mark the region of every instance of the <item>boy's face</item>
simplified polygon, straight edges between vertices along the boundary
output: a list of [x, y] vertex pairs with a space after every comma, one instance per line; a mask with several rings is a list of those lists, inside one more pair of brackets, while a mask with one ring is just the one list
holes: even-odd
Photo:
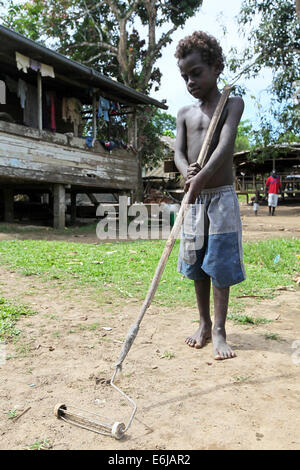
[[203, 61], [200, 51], [195, 50], [182, 59], [180, 59], [178, 63], [181, 74], [186, 83], [189, 93], [194, 97], [198, 99], [203, 100], [213, 88], [215, 88], [217, 80], [219, 73], [215, 65], [209, 65]]

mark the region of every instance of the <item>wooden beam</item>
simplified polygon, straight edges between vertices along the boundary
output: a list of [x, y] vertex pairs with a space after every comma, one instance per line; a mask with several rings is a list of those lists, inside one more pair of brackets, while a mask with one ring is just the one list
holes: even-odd
[[37, 99], [38, 103], [38, 129], [41, 131], [43, 129], [42, 120], [42, 79], [40, 71], [38, 71], [37, 74], [37, 91], [38, 95]]
[[53, 187], [53, 195], [54, 199], [53, 204], [53, 213], [54, 217], [53, 222], [53, 228], [56, 229], [64, 229], [65, 227], [65, 189], [64, 185], [60, 184], [54, 184]]

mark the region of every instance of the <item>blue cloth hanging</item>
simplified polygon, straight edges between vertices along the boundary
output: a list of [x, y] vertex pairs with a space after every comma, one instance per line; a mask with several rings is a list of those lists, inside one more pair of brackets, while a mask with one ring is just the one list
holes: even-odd
[[92, 146], [93, 141], [93, 137], [91, 136], [87, 136], [85, 139], [87, 146], [91, 148]]
[[99, 97], [98, 116], [99, 117], [103, 118], [105, 121], [109, 121], [109, 116], [108, 112], [110, 108], [110, 101], [102, 97]]

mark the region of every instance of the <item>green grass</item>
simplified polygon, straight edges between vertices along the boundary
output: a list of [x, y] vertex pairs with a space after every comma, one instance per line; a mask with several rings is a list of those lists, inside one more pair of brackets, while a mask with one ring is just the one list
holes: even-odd
[[0, 340], [5, 340], [13, 338], [19, 335], [21, 331], [16, 328], [16, 323], [18, 319], [22, 315], [32, 315], [35, 313], [28, 307], [24, 305], [17, 305], [7, 300], [3, 297], [0, 297]]
[[247, 315], [239, 314], [233, 314], [229, 313], [227, 318], [234, 321], [235, 323], [240, 324], [247, 324], [256, 325], [263, 324], [271, 322], [272, 321], [262, 317], [255, 318], [251, 316]]
[[17, 411], [18, 410], [10, 410], [5, 413], [8, 415], [8, 419], [12, 419], [16, 417]]
[[280, 341], [281, 339], [279, 335], [275, 333], [267, 333], [264, 335], [265, 339], [272, 340]]
[[29, 445], [28, 450], [42, 450], [51, 448], [51, 446], [48, 439], [44, 439], [42, 440], [38, 440], [34, 443], [31, 445]]
[[[75, 287], [80, 286], [84, 289], [88, 286], [93, 288], [106, 303], [110, 295], [120, 298], [125, 297], [141, 300], [145, 298], [148, 289], [164, 246], [165, 241], [156, 241], [116, 242], [95, 245], [57, 241], [29, 240], [2, 240], [0, 244], [0, 264], [5, 265], [27, 276], [38, 276], [42, 281], [59, 280], [61, 285], [73, 283]], [[300, 241], [296, 239], [279, 239], [244, 244], [244, 259], [247, 276], [247, 280], [231, 288], [230, 305], [233, 314], [237, 312], [242, 305], [240, 297], [247, 296], [272, 297], [278, 285], [285, 286], [294, 285], [292, 279], [299, 268], [299, 260], [296, 255], [300, 253]], [[179, 242], [177, 241], [168, 261], [153, 302], [175, 308], [181, 305], [191, 306], [195, 304], [195, 298], [193, 282], [181, 276], [176, 270]], [[280, 259], [278, 263], [274, 263], [274, 259], [280, 253]]]

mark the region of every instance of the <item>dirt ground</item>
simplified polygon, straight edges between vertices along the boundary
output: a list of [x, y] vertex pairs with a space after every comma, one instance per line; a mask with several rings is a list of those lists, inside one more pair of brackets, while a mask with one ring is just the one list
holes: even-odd
[[[125, 400], [106, 382], [111, 378], [124, 338], [139, 312], [141, 304], [133, 299], [99, 304], [92, 291], [76, 291], [70, 286], [63, 286], [56, 281], [46, 283], [35, 277], [24, 277], [7, 268], [0, 267], [0, 292], [7, 298], [31, 306], [39, 314], [19, 319], [18, 326], [22, 333], [17, 342], [2, 345], [2, 354], [0, 392], [0, 449], [27, 449], [34, 445], [56, 450], [79, 449], [111, 450], [182, 449], [190, 450], [269, 449], [300, 449], [299, 398], [300, 347], [299, 292], [295, 289], [278, 291], [276, 298], [261, 301], [251, 298], [244, 299], [246, 313], [254, 317], [265, 317], [273, 322], [259, 325], [236, 325], [231, 320], [227, 322], [228, 341], [237, 353], [237, 358], [224, 361], [214, 361], [211, 342], [201, 350], [194, 350], [185, 345], [184, 339], [196, 329], [197, 309], [159, 307], [153, 304], [145, 316], [139, 333], [123, 365], [123, 374], [118, 376], [117, 383], [137, 404], [137, 413], [123, 440], [117, 440], [75, 427], [56, 418], [52, 412], [57, 402], [75, 406], [105, 416], [111, 421], [128, 421], [131, 409]], [[266, 207], [261, 208], [259, 216], [254, 218], [251, 206], [241, 206], [245, 240], [257, 240], [275, 237], [300, 237], [299, 207], [280, 206], [275, 217], [268, 217]], [[0, 234], [0, 239], [15, 238], [35, 238], [38, 234]], [[96, 242], [92, 235], [69, 238], [73, 241]], [[10, 420], [8, 410], [16, 410], [16, 417]]]

